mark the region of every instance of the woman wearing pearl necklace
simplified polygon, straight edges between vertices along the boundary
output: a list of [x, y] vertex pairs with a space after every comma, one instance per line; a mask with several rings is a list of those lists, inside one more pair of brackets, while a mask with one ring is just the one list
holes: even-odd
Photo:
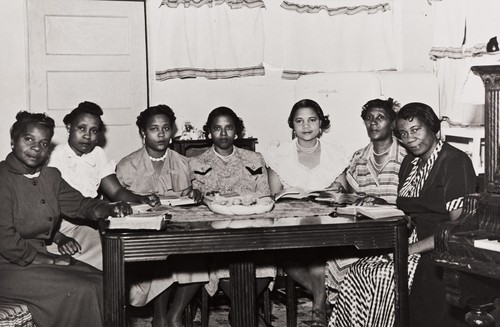
[[[355, 152], [347, 168], [336, 180], [336, 184], [341, 191], [352, 193], [363, 193], [367, 195], [358, 201], [357, 205], [395, 204], [398, 192], [397, 188], [399, 181], [398, 173], [402, 162], [407, 153], [406, 149], [402, 145], [393, 135], [393, 129], [395, 128], [396, 112], [400, 105], [390, 97], [388, 100], [375, 99], [368, 101], [362, 108], [361, 115], [371, 142], [365, 147]], [[326, 286], [330, 291], [329, 300], [332, 304], [336, 303], [337, 294], [349, 268], [359, 258], [347, 255], [341, 256], [334, 254], [340, 257], [328, 261], [326, 267]]]
[[[306, 192], [329, 188], [337, 177], [344, 169], [347, 163], [343, 148], [324, 142], [320, 142], [320, 137], [330, 126], [330, 120], [323, 112], [322, 108], [314, 100], [304, 99], [299, 101], [293, 106], [288, 119], [288, 124], [293, 134], [293, 141], [281, 144], [272, 144], [266, 154], [266, 161], [269, 167], [269, 178], [271, 193], [274, 195], [284, 189], [291, 188], [300, 188]], [[325, 284], [325, 258], [317, 251], [295, 251], [292, 257], [285, 259], [282, 266], [289, 276], [313, 293], [312, 320], [311, 326], [316, 327], [326, 326], [325, 304], [326, 300]]]
[[354, 153], [347, 168], [336, 180], [336, 185], [344, 191], [351, 193], [355, 192], [368, 194], [365, 198], [361, 199], [358, 204], [363, 205], [375, 204], [379, 202], [384, 201], [391, 204], [395, 204], [397, 194], [398, 174], [401, 163], [407, 152], [403, 146], [393, 135], [393, 130], [395, 126], [396, 112], [400, 105], [391, 98], [387, 100], [375, 99], [367, 102], [362, 108], [361, 117], [365, 125], [370, 142], [366, 147], [359, 150]]
[[[191, 182], [194, 177], [190, 169], [187, 158], [169, 149], [170, 138], [174, 135], [176, 117], [171, 108], [165, 105], [159, 105], [148, 108], [140, 113], [136, 122], [143, 140], [144, 146], [140, 149], [123, 158], [117, 165], [117, 176], [121, 184], [127, 189], [138, 194], [153, 193], [163, 196], [188, 196], [198, 201], [201, 200], [201, 192], [192, 189]], [[208, 281], [208, 265], [200, 258], [171, 256], [165, 261], [147, 265], [145, 271], [141, 272], [141, 282], [132, 284], [130, 292], [130, 303], [135, 306], [143, 306], [153, 299], [154, 305], [153, 327], [182, 327], [182, 313], [202, 284]], [[171, 293], [175, 288], [172, 303], [169, 307]]]

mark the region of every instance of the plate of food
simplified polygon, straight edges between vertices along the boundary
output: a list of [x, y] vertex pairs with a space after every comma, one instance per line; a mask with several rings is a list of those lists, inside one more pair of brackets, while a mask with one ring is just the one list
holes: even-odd
[[274, 206], [274, 201], [271, 197], [258, 194], [232, 195], [231, 196], [217, 194], [213, 195], [209, 195], [205, 196], [204, 201], [211, 211], [218, 214], [229, 215], [243, 215], [260, 214], [271, 211]]

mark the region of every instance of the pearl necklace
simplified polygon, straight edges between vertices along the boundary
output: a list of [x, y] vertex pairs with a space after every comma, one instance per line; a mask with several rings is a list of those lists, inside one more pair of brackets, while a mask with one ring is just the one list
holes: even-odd
[[377, 172], [380, 172], [388, 162], [389, 161], [389, 157], [387, 157], [385, 161], [379, 164], [376, 160], [374, 156], [373, 157], [374, 152], [372, 150], [372, 155], [371, 157], [374, 167]]
[[316, 144], [312, 147], [308, 148], [301, 146], [298, 142], [297, 140], [296, 145], [296, 146], [298, 150], [307, 154], [311, 154], [311, 153], [315, 152], [318, 147], [320, 142], [318, 141], [320, 140], [316, 139]]
[[388, 153], [389, 153], [389, 152], [391, 148], [390, 146], [387, 150], [381, 153], [376, 153], [372, 147], [372, 151], [375, 156], [382, 156]]
[[234, 147], [232, 153], [226, 156], [224, 156], [218, 153], [215, 149], [215, 147], [212, 147], [212, 149], [216, 156], [220, 158], [223, 161], [227, 163], [233, 156], [235, 154]]
[[166, 159], [167, 155], [168, 152], [166, 150], [165, 153], [162, 157], [158, 158], [155, 158], [148, 155], [151, 161], [156, 162], [164, 161]]

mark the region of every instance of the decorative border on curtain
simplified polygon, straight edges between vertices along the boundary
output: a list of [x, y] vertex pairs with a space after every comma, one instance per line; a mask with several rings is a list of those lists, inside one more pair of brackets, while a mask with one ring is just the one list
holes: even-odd
[[321, 73], [325, 73], [322, 71], [301, 71], [287, 70], [283, 70], [282, 75], [282, 79], [291, 80], [298, 80], [301, 76], [306, 75], [316, 74]]
[[265, 8], [265, 3], [261, 0], [163, 0], [161, 5], [165, 5], [170, 8], [177, 8], [178, 6], [182, 6], [186, 8], [190, 7], [194, 7], [198, 8], [206, 5], [210, 7], [224, 4], [225, 3], [232, 9], [237, 9], [245, 7], [250, 8]]
[[483, 44], [478, 44], [473, 47], [465, 49], [461, 47], [432, 47], [429, 53], [431, 60], [435, 60], [444, 58], [459, 59], [463, 59], [469, 57], [477, 57], [490, 54], [486, 48], [486, 44], [482, 43]]
[[189, 78], [204, 77], [210, 79], [224, 79], [240, 77], [259, 76], [264, 76], [265, 74], [264, 65], [259, 65], [259, 66], [239, 68], [235, 69], [215, 69], [179, 68], [168, 70], [156, 71], [156, 80], [161, 81], [177, 78]]
[[283, 1], [281, 5], [282, 8], [287, 10], [296, 11], [300, 13], [317, 13], [323, 10], [327, 12], [330, 16], [346, 14], [344, 15], [352, 15], [367, 11], [368, 14], [374, 14], [378, 12], [383, 12], [391, 10], [391, 7], [389, 3], [382, 3], [374, 5], [362, 5], [350, 7], [343, 7], [331, 8], [325, 5], [314, 5], [300, 4], [294, 3], [287, 1]]

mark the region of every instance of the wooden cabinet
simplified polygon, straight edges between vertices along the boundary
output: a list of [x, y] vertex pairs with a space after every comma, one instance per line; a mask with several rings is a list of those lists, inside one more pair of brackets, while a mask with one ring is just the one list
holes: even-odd
[[[190, 157], [196, 156], [202, 153], [212, 145], [212, 141], [210, 139], [194, 140], [181, 140], [178, 138], [173, 138], [171, 145], [171, 149], [185, 156]], [[234, 145], [240, 148], [247, 149], [245, 150], [255, 151], [255, 146], [258, 142], [258, 138], [242, 138], [234, 140]]]

